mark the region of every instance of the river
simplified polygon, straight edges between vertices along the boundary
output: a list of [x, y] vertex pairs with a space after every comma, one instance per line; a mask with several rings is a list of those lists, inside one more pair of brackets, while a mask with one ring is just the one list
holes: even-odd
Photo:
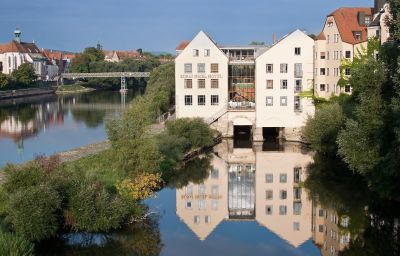
[[[225, 140], [208, 153], [186, 164], [181, 175], [173, 180], [153, 198], [144, 201], [152, 215], [147, 221], [107, 234], [69, 233], [41, 244], [38, 249], [38, 255], [154, 255], [171, 256], [268, 255], [287, 256], [338, 255], [342, 252], [350, 251], [357, 255], [399, 255], [399, 204], [379, 199], [358, 176], [345, 169], [338, 158], [317, 155], [300, 144], [293, 143], [259, 144], [246, 143], [239, 141]], [[120, 113], [125, 104], [118, 92], [95, 92], [86, 94], [67, 96], [53, 96], [1, 108], [0, 160], [3, 166], [5, 162], [19, 163], [31, 159], [38, 153], [50, 154], [106, 139], [104, 123], [107, 118]], [[125, 102], [133, 98], [132, 92], [127, 94]], [[2, 127], [17, 127], [13, 131]], [[364, 254], [364, 247], [368, 248], [368, 254]]]
[[110, 117], [119, 113], [134, 96], [132, 90], [123, 95], [118, 91], [98, 91], [83, 94], [65, 95], [48, 95], [37, 97], [25, 98], [3, 103], [0, 103], [0, 167], [4, 166], [7, 162], [14, 163], [21, 163], [32, 159], [37, 155], [42, 154], [49, 155], [97, 142], [107, 139], [105, 128], [105, 120]]

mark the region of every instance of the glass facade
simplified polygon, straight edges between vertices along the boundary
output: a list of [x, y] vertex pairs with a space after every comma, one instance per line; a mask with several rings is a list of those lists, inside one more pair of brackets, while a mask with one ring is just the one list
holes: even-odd
[[235, 102], [255, 102], [255, 65], [229, 65], [229, 82], [228, 80], [229, 88], [229, 100]]

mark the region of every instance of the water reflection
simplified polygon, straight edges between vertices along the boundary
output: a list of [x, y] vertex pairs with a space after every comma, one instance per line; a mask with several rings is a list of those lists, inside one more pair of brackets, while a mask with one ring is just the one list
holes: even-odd
[[[2, 147], [7, 147], [8, 152], [2, 153], [0, 157], [0, 167], [6, 162], [10, 161], [15, 163], [28, 160], [32, 158], [34, 154], [41, 153], [52, 153], [96, 142], [105, 139], [104, 124], [106, 118], [122, 111], [126, 105], [134, 96], [134, 92], [130, 91], [122, 94], [118, 92], [104, 91], [81, 94], [67, 95], [47, 95], [2, 101], [0, 104], [0, 140]], [[10, 146], [15, 146], [17, 150], [10, 153]], [[69, 138], [68, 143], [64, 143], [63, 138]], [[24, 152], [28, 145], [28, 152]], [[5, 148], [0, 148], [0, 151], [5, 150]], [[47, 136], [40, 136], [44, 134], [45, 132]], [[85, 134], [87, 131], [89, 135]]]
[[309, 152], [304, 153], [300, 144], [287, 144], [279, 151], [262, 151], [262, 145], [255, 145], [251, 148], [235, 148], [232, 141], [225, 141], [214, 148], [216, 154], [212, 157], [209, 177], [199, 184], [191, 183], [184, 187], [176, 190], [176, 213], [180, 218], [196, 235], [201, 240], [205, 240], [222, 221], [254, 221], [273, 232], [293, 246], [297, 248], [312, 237], [312, 201], [307, 198], [307, 194], [301, 186], [306, 177], [305, 167], [313, 160]]

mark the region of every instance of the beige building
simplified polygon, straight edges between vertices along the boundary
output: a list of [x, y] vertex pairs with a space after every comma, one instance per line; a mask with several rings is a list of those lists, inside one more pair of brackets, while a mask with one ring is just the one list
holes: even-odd
[[334, 256], [339, 255], [339, 252], [344, 250], [345, 248], [349, 246], [350, 240], [350, 233], [347, 229], [350, 220], [348, 216], [343, 216], [339, 217], [337, 213], [333, 210], [325, 208], [323, 208], [319, 205], [315, 204], [313, 208], [313, 227], [312, 227], [314, 243], [320, 248], [321, 254], [323, 256]]
[[344, 70], [342, 75], [340, 67], [343, 60], [352, 60], [354, 56], [358, 54], [361, 50], [367, 46], [368, 34], [368, 25], [372, 22], [373, 16], [373, 8], [340, 8], [327, 16], [322, 32], [318, 36], [315, 41], [314, 58], [314, 93], [320, 97], [329, 98], [333, 95], [338, 95], [341, 93], [351, 93], [351, 89], [349, 85], [340, 86], [339, 82], [341, 75], [348, 76], [351, 74], [349, 69]]
[[176, 118], [191, 117], [200, 117], [222, 133], [224, 137], [231, 137], [235, 134], [245, 132], [252, 134], [254, 140], [262, 141], [265, 134], [270, 132], [288, 139], [299, 140], [301, 136], [293, 133], [293, 128], [301, 128], [309, 115], [313, 116], [315, 109], [310, 99], [300, 97], [301, 92], [312, 89], [313, 69], [313, 51], [314, 41], [300, 30], [295, 30], [271, 46], [218, 46], [209, 35], [201, 31], [190, 42], [184, 41], [177, 48], [177, 56], [175, 60], [176, 102]]
[[232, 141], [224, 141], [216, 147], [216, 153], [213, 158], [209, 177], [201, 184], [191, 184], [176, 191], [176, 211], [181, 220], [193, 231], [200, 240], [205, 240], [222, 221], [256, 221], [262, 226], [270, 230], [296, 248], [312, 237], [312, 203], [307, 198], [306, 192], [300, 187], [300, 183], [305, 179], [305, 168], [312, 160], [311, 155], [302, 153], [298, 144], [288, 144], [284, 147], [284, 151], [262, 151], [260, 147], [250, 148], [235, 148]]

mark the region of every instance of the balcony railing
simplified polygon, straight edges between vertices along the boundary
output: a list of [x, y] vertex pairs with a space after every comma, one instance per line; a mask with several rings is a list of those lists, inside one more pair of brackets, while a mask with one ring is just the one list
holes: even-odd
[[302, 78], [303, 76], [303, 70], [295, 70], [294, 74], [295, 78]]
[[233, 101], [229, 101], [228, 104], [228, 109], [233, 110], [254, 110], [256, 105], [255, 102], [247, 101], [237, 102]]

